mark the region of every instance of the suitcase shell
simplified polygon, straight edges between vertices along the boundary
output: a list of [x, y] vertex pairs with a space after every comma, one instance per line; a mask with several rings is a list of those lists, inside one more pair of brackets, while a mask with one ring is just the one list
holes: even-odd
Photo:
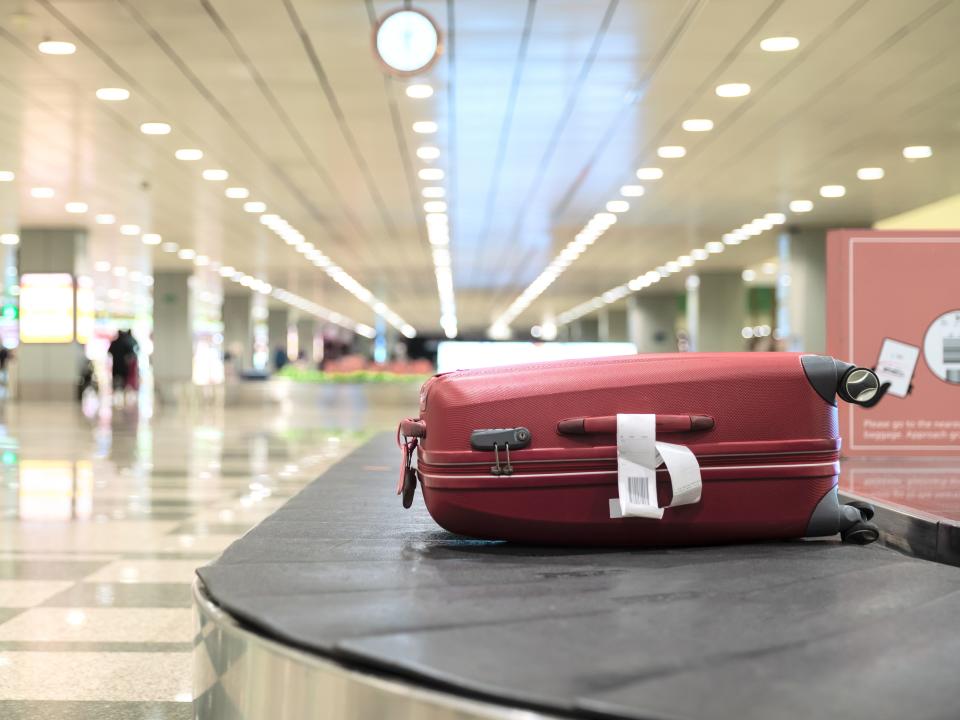
[[[690, 545], [835, 534], [839, 530], [837, 496], [840, 445], [836, 404], [809, 380], [799, 353], [679, 353], [541, 363], [440, 374], [427, 381], [421, 391], [416, 473], [428, 511], [439, 524], [454, 533], [480, 538], [548, 544], [595, 545]], [[616, 413], [655, 413], [658, 417], [657, 440], [689, 446], [701, 464], [702, 496], [697, 504], [667, 508], [662, 519], [610, 518], [610, 500], [617, 497], [615, 418]], [[471, 448], [471, 434], [478, 429], [520, 427], [530, 430], [530, 444], [508, 454], [513, 474], [493, 474], [504, 462], [504, 453]], [[658, 493], [661, 507], [670, 502], [670, 479], [662, 469], [658, 473]], [[684, 419], [710, 417], [712, 424]]]

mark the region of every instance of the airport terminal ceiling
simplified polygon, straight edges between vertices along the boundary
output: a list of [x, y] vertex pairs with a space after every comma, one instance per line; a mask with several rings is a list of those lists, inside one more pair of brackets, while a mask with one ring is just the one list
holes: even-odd
[[[257, 219], [264, 212], [280, 216], [320, 252], [423, 334], [440, 333], [440, 304], [423, 203], [446, 202], [457, 321], [461, 333], [483, 332], [610, 200], [626, 200], [630, 208], [512, 321], [515, 328], [529, 327], [697, 248], [766, 213], [785, 213], [788, 227], [860, 226], [959, 192], [959, 2], [920, 0], [674, 0], [418, 2], [443, 32], [443, 55], [426, 73], [409, 79], [388, 76], [371, 49], [371, 29], [393, 3], [352, 0], [261, 2], [257, 0], [0, 0], [0, 171], [15, 171], [14, 181], [0, 184], [0, 220], [11, 227], [89, 225], [91, 259], [132, 264], [149, 251], [157, 268], [190, 267], [192, 261], [139, 241], [150, 233], [371, 325], [375, 312]], [[775, 232], [767, 232], [683, 269], [659, 287], [680, 288], [685, 273], [751, 266], [776, 254]], [[798, 37], [800, 46], [784, 53], [761, 50], [762, 38]], [[40, 55], [36, 46], [45, 39], [75, 43], [72, 55]], [[720, 98], [715, 88], [726, 83], [749, 83], [748, 95]], [[906, 146], [931, 146], [932, 157], [907, 161], [901, 153]], [[127, 100], [98, 100], [102, 87], [130, 90]], [[410, 84], [428, 84], [434, 93], [425, 99], [407, 96]], [[649, 166], [663, 169], [661, 179], [638, 180], [634, 172]], [[859, 180], [858, 168], [884, 168], [882, 180]], [[170, 134], [143, 134], [143, 123], [168, 123]], [[710, 131], [685, 131], [682, 122], [711, 119]], [[844, 197], [820, 197], [824, 185], [845, 185]], [[684, 157], [657, 157], [663, 146], [684, 146]], [[178, 149], [201, 149], [202, 160], [179, 160]], [[812, 212], [791, 213], [790, 202], [813, 200]], [[226, 169], [227, 180], [204, 180], [202, 170]], [[643, 186], [643, 196], [620, 196], [624, 185]], [[227, 188], [248, 188], [250, 197], [227, 198]], [[33, 188], [53, 188], [53, 198], [33, 197]], [[86, 203], [86, 213], [68, 213], [66, 203]], [[140, 234], [121, 235], [123, 224], [139, 226]], [[104, 213], [116, 217], [112, 226], [93, 221]]]

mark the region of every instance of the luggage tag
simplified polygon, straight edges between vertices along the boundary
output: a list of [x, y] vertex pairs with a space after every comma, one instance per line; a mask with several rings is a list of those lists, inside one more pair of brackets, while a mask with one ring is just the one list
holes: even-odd
[[418, 444], [417, 437], [409, 438], [402, 434], [401, 428], [398, 426], [397, 442], [402, 451], [402, 461], [395, 494], [402, 495], [402, 504], [405, 509], [409, 509], [412, 505], [417, 483], [416, 471], [412, 467], [412, 460]]
[[637, 517], [662, 520], [664, 508], [659, 507], [656, 480], [656, 468], [663, 464], [668, 469], [674, 497], [668, 507], [697, 503], [701, 498], [702, 483], [698, 461], [690, 449], [684, 446], [655, 441], [656, 416], [652, 414], [617, 414], [617, 427], [618, 498], [609, 500], [610, 518]]

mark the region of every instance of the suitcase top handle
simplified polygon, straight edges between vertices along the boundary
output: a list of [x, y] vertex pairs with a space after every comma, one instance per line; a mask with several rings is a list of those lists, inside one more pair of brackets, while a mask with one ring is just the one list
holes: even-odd
[[[572, 418], [559, 421], [557, 425], [557, 434], [566, 435], [615, 434], [617, 430], [617, 415]], [[703, 415], [657, 415], [656, 417], [656, 430], [657, 434], [664, 433], [693, 432], [714, 429], [715, 421], [711, 416]]]

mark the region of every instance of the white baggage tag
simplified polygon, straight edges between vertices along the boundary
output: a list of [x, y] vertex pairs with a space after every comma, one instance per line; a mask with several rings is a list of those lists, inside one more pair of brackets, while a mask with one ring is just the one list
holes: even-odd
[[663, 463], [669, 474], [674, 495], [669, 507], [698, 503], [701, 497], [702, 483], [698, 461], [692, 451], [684, 446], [655, 441], [655, 414], [617, 414], [618, 499], [610, 499], [610, 518], [639, 517], [662, 520], [664, 509], [658, 506], [656, 479], [656, 468]]
[[617, 444], [619, 516], [626, 517], [662, 518], [663, 511], [658, 505], [656, 480], [655, 415], [649, 414], [617, 414]]

